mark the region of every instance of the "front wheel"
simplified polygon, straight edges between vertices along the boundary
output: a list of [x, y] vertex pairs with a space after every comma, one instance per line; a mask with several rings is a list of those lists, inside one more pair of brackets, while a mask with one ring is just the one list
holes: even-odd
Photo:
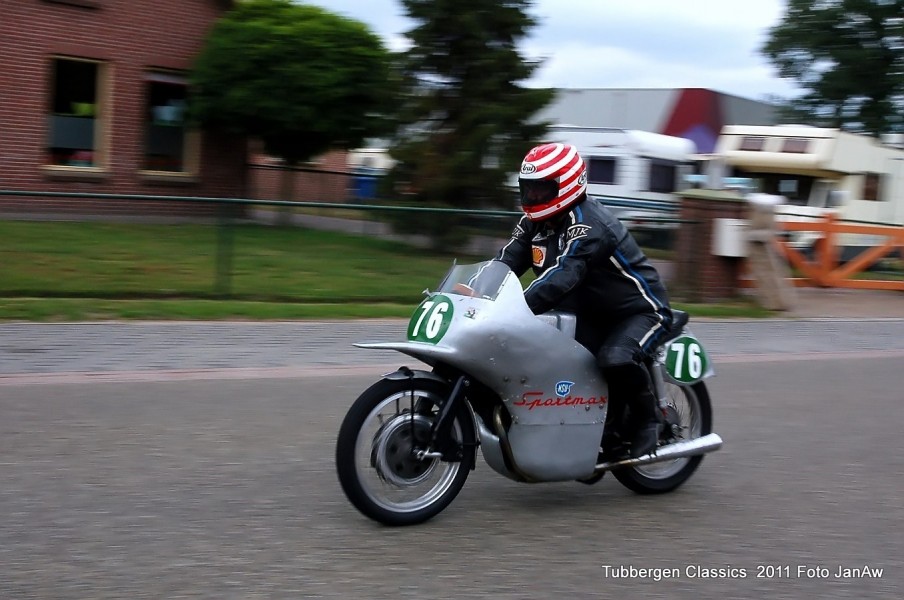
[[[675, 442], [697, 438], [712, 432], [712, 409], [708, 392], [703, 382], [699, 382], [691, 386], [680, 386], [667, 381], [666, 388], [668, 399], [666, 410], [666, 419], [669, 430], [664, 434], [668, 442]], [[703, 454], [635, 467], [617, 469], [612, 472], [616, 479], [632, 491], [643, 494], [665, 493], [674, 490], [690, 478], [703, 459]]]
[[451, 385], [429, 379], [408, 380], [381, 380], [369, 388], [353, 403], [340, 427], [336, 451], [337, 472], [342, 489], [352, 504], [364, 515], [387, 525], [410, 525], [423, 522], [435, 516], [451, 503], [463, 486], [474, 464], [476, 437], [468, 409], [463, 403], [453, 422], [451, 435], [462, 448], [462, 461], [450, 462], [437, 458], [418, 458], [416, 450], [425, 448], [440, 406], [450, 397]]

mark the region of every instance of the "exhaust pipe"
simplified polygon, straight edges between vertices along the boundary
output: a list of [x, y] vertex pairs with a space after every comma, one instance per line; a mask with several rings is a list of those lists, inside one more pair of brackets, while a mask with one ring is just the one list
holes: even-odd
[[660, 447], [656, 452], [639, 457], [601, 463], [596, 465], [594, 473], [600, 473], [618, 468], [639, 466], [703, 454], [717, 450], [722, 446], [722, 440], [719, 435], [712, 433], [705, 436]]

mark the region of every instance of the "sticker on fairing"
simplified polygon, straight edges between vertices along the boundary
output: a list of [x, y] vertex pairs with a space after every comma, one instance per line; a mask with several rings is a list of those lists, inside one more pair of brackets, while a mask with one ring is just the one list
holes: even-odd
[[709, 368], [709, 360], [701, 344], [694, 338], [690, 336], [682, 336], [669, 343], [666, 356], [666, 368], [671, 377], [677, 381], [685, 383], [693, 383], [701, 379], [707, 372]]
[[568, 396], [575, 382], [567, 381], [561, 381], [556, 384], [555, 388], [557, 396], [562, 397]]
[[444, 295], [435, 295], [423, 301], [415, 311], [409, 323], [407, 334], [408, 340], [435, 344], [439, 342], [446, 332], [453, 317], [454, 311], [452, 301]]

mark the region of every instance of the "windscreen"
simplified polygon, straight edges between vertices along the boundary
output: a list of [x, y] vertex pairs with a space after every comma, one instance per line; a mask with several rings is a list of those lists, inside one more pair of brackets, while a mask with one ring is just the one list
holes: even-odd
[[437, 290], [439, 293], [477, 297], [489, 300], [495, 300], [507, 276], [511, 272], [508, 266], [501, 262], [495, 260], [474, 264], [455, 264], [449, 271]]

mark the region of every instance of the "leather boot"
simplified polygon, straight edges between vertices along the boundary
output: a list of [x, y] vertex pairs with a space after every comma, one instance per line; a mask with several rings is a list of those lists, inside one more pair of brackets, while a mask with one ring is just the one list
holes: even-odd
[[632, 459], [652, 453], [657, 448], [661, 427], [659, 421], [652, 421], [643, 425], [637, 430], [632, 439], [629, 455]]
[[657, 446], [662, 427], [658, 409], [658, 403], [654, 395], [648, 390], [644, 390], [635, 397], [635, 402], [630, 406], [634, 415], [636, 429], [631, 439], [631, 445], [629, 455], [632, 459], [654, 452]]

